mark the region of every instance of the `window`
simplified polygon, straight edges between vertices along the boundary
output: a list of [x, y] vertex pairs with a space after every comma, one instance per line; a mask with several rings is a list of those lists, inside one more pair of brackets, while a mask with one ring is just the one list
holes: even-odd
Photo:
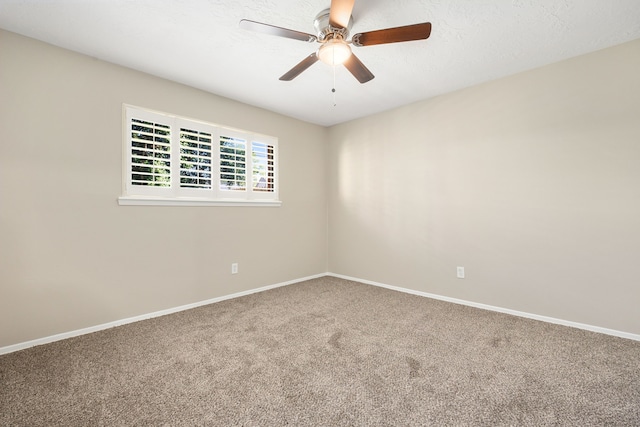
[[142, 204], [165, 205], [265, 205], [278, 206], [277, 153], [277, 138], [229, 128], [125, 105], [124, 146], [124, 194], [118, 199], [121, 205]]

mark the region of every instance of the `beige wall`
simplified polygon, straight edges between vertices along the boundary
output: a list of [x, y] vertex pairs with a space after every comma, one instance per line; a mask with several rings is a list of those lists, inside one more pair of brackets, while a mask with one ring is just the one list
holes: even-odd
[[[640, 103], [640, 40], [331, 128], [329, 155], [329, 272], [406, 288], [636, 334], [640, 333]], [[456, 266], [465, 266], [467, 279], [456, 279]]]
[[[640, 84], [640, 40], [328, 129], [312, 125], [34, 41], [0, 30], [0, 347], [321, 273], [325, 271], [436, 294], [638, 334], [640, 289], [635, 267], [640, 256]], [[281, 208], [118, 206], [122, 176], [122, 102], [280, 137]], [[466, 267], [467, 279], [455, 279], [457, 265]], [[241, 264], [238, 276], [229, 274], [232, 261]]]
[[[34, 41], [0, 30], [0, 347], [269, 285], [327, 272], [326, 192], [326, 129]], [[122, 102], [279, 137], [282, 208], [231, 207], [165, 207], [119, 206], [116, 199], [121, 193], [122, 171]], [[230, 275], [231, 262], [239, 262], [239, 275]]]

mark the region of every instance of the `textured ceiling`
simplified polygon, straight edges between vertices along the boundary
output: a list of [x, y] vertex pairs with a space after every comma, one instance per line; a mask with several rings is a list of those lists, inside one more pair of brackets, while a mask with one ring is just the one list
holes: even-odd
[[353, 33], [430, 21], [434, 26], [429, 40], [354, 48], [358, 57], [377, 77], [362, 85], [342, 66], [335, 70], [335, 106], [333, 100], [334, 73], [332, 67], [318, 62], [291, 82], [278, 81], [281, 75], [315, 50], [319, 45], [246, 31], [239, 28], [238, 23], [243, 18], [314, 34], [313, 19], [322, 10], [329, 7], [331, 0], [1, 0], [0, 5], [0, 28], [194, 87], [320, 125], [332, 125], [611, 46], [640, 38], [640, 0], [355, 0]]

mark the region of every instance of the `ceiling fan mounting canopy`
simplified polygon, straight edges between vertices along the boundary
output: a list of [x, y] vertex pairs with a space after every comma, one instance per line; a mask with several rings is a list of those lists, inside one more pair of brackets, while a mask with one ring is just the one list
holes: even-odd
[[318, 14], [314, 20], [314, 27], [316, 30], [318, 42], [324, 42], [325, 40], [339, 36], [346, 41], [349, 36], [349, 32], [353, 24], [353, 19], [351, 15], [349, 17], [348, 23], [346, 27], [333, 27], [330, 22], [330, 9], [325, 9]]
[[355, 34], [349, 42], [348, 39], [353, 22], [352, 13], [355, 0], [331, 0], [331, 7], [320, 12], [314, 20], [316, 35], [244, 19], [240, 21], [240, 27], [249, 30], [307, 42], [321, 42], [320, 48], [308, 56], [281, 77], [280, 80], [287, 81], [292, 80], [320, 59], [329, 65], [343, 64], [352, 75], [361, 83], [365, 83], [373, 79], [373, 75], [351, 50], [349, 44], [359, 47], [427, 39], [431, 32], [431, 24], [428, 22]]

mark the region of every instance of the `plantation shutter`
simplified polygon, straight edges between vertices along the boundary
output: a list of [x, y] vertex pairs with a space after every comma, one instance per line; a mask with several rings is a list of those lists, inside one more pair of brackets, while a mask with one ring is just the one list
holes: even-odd
[[180, 187], [185, 188], [212, 189], [212, 133], [184, 127], [180, 127]]
[[130, 184], [135, 186], [171, 187], [171, 127], [167, 124], [135, 118], [131, 118], [130, 125], [131, 138], [130, 155]]
[[246, 183], [247, 161], [246, 152], [247, 140], [239, 137], [222, 134], [219, 139], [220, 172], [219, 179], [221, 191], [246, 191]]
[[275, 191], [275, 145], [254, 141], [252, 143], [252, 183], [253, 191], [272, 193]]
[[118, 199], [121, 204], [173, 205], [184, 204], [199, 205], [264, 205], [279, 206], [277, 168], [278, 142], [276, 138], [168, 114], [125, 105], [123, 133], [123, 196]]

